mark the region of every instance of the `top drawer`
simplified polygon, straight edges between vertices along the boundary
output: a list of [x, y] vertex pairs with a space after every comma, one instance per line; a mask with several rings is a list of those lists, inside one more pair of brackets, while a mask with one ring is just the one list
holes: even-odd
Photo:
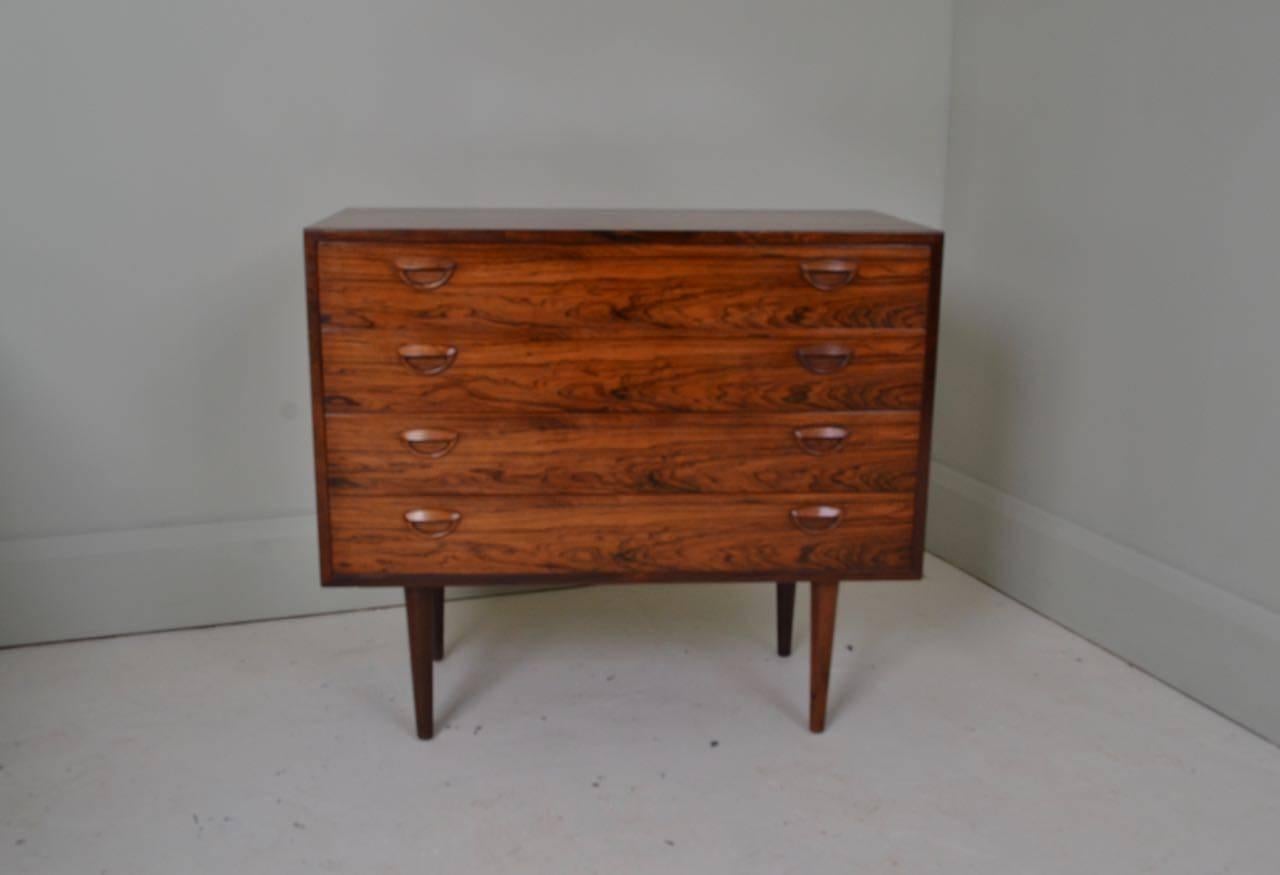
[[528, 244], [450, 244], [426, 245], [324, 241], [317, 252], [321, 320], [332, 327], [407, 330], [448, 323], [452, 332], [475, 335], [616, 336], [710, 331], [720, 334], [796, 334], [847, 329], [925, 329], [929, 288], [930, 249], [914, 245], [716, 246], [631, 243], [572, 245]]

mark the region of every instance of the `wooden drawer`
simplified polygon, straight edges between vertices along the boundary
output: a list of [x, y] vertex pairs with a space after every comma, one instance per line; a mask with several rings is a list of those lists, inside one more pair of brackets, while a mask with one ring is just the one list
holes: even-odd
[[785, 411], [919, 408], [922, 396], [926, 335], [909, 331], [795, 339], [716, 339], [581, 341], [453, 341], [452, 331], [444, 330], [406, 334], [365, 330], [324, 332], [323, 341], [324, 407], [330, 413], [392, 411], [417, 413], [509, 411], [652, 412], [677, 411]]
[[518, 335], [629, 336], [711, 331], [720, 335], [762, 333], [789, 335], [846, 329], [887, 328], [924, 330], [929, 286], [929, 248], [918, 246], [691, 246], [648, 244], [578, 245], [417, 245], [325, 242], [318, 253], [321, 318], [326, 325], [398, 331], [447, 326], [455, 336]]
[[588, 414], [503, 417], [450, 414], [397, 415], [332, 414], [326, 417], [329, 489], [359, 495], [406, 495], [444, 493], [483, 495], [671, 493], [761, 493], [848, 492], [911, 493], [917, 484], [919, 415], [914, 412], [864, 412], [860, 413], [745, 415], [732, 414], [630, 415]]
[[[334, 572], [340, 575], [524, 575], [545, 573], [658, 578], [679, 573], [747, 573], [759, 575], [785, 570], [790, 574], [838, 573], [847, 578], [909, 571], [914, 499], [909, 495], [531, 497], [527, 498], [459, 496], [365, 497], [339, 491], [330, 496]], [[405, 518], [413, 511], [423, 512], [418, 531]], [[825, 531], [804, 531], [793, 518], [793, 511], [804, 526], [831, 526]], [[825, 517], [815, 508], [827, 508]]]

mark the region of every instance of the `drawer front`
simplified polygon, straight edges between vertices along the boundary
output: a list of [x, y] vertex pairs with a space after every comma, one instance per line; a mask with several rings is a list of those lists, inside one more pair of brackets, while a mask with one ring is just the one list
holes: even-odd
[[604, 335], [611, 337], [713, 331], [720, 335], [766, 333], [778, 335], [865, 328], [925, 329], [929, 280], [929, 249], [917, 246], [689, 246], [646, 244], [563, 246], [529, 244], [429, 246], [359, 243], [324, 243], [318, 257], [321, 318], [326, 325], [399, 331], [448, 326], [455, 336]]
[[917, 484], [919, 414], [912, 412], [864, 412], [860, 413], [745, 415], [730, 414], [634, 415], [587, 414], [498, 417], [454, 414], [408, 415], [330, 415], [326, 417], [329, 488], [334, 494], [411, 496], [416, 494], [523, 495], [555, 493], [579, 495], [705, 493], [730, 494], [855, 492], [910, 493]]
[[458, 496], [362, 497], [340, 492], [331, 495], [333, 570], [340, 575], [472, 575], [581, 574], [652, 576], [681, 573], [842, 573], [849, 577], [901, 573], [910, 570], [913, 499], [908, 495], [882, 495], [542, 497], [523, 498]]
[[372, 331], [326, 331], [322, 338], [326, 412], [514, 412], [569, 411], [583, 412], [770, 411], [917, 409], [922, 401], [926, 336], [913, 332], [864, 333], [856, 336], [779, 339], [681, 339], [657, 343], [640, 339], [518, 342], [456, 341], [449, 330], [408, 334]]

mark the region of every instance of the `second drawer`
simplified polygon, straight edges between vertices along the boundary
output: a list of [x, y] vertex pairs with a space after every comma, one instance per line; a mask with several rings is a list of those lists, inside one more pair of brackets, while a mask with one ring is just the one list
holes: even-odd
[[635, 413], [779, 411], [913, 410], [921, 406], [927, 336], [919, 332], [870, 332], [813, 336], [806, 339], [687, 337], [659, 342], [642, 339], [579, 341], [467, 341], [454, 344], [448, 331], [399, 334], [395, 332], [335, 329], [325, 331], [322, 338], [324, 402], [328, 413], [508, 412], [522, 414], [565, 412], [620, 412]]
[[450, 493], [477, 495], [578, 494], [767, 493], [840, 492], [909, 493], [916, 488], [919, 418], [917, 412], [878, 411], [860, 413], [747, 415], [554, 415], [499, 418], [469, 415], [330, 415], [326, 417], [329, 486], [333, 491], [375, 495]]

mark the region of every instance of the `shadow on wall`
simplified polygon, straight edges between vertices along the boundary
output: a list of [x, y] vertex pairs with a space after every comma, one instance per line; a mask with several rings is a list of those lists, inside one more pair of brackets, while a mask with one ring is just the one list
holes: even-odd
[[[965, 306], [966, 293], [957, 282], [944, 285], [942, 297], [938, 372], [934, 415], [932, 463], [945, 469], [932, 472], [929, 502], [929, 520], [945, 520], [945, 525], [927, 524], [926, 548], [939, 557], [973, 574], [978, 569], [990, 569], [1000, 563], [1005, 545], [999, 534], [980, 518], [948, 504], [949, 493], [936, 487], [951, 469], [959, 470], [968, 466], [950, 463], [952, 446], [970, 458], [981, 458], [989, 470], [1008, 472], [1013, 468], [1007, 424], [1011, 421], [1016, 393], [1020, 391], [1010, 352], [998, 329], [998, 319], [980, 319], [975, 308]], [[983, 423], [979, 446], [964, 446], [976, 430], [971, 423]]]

